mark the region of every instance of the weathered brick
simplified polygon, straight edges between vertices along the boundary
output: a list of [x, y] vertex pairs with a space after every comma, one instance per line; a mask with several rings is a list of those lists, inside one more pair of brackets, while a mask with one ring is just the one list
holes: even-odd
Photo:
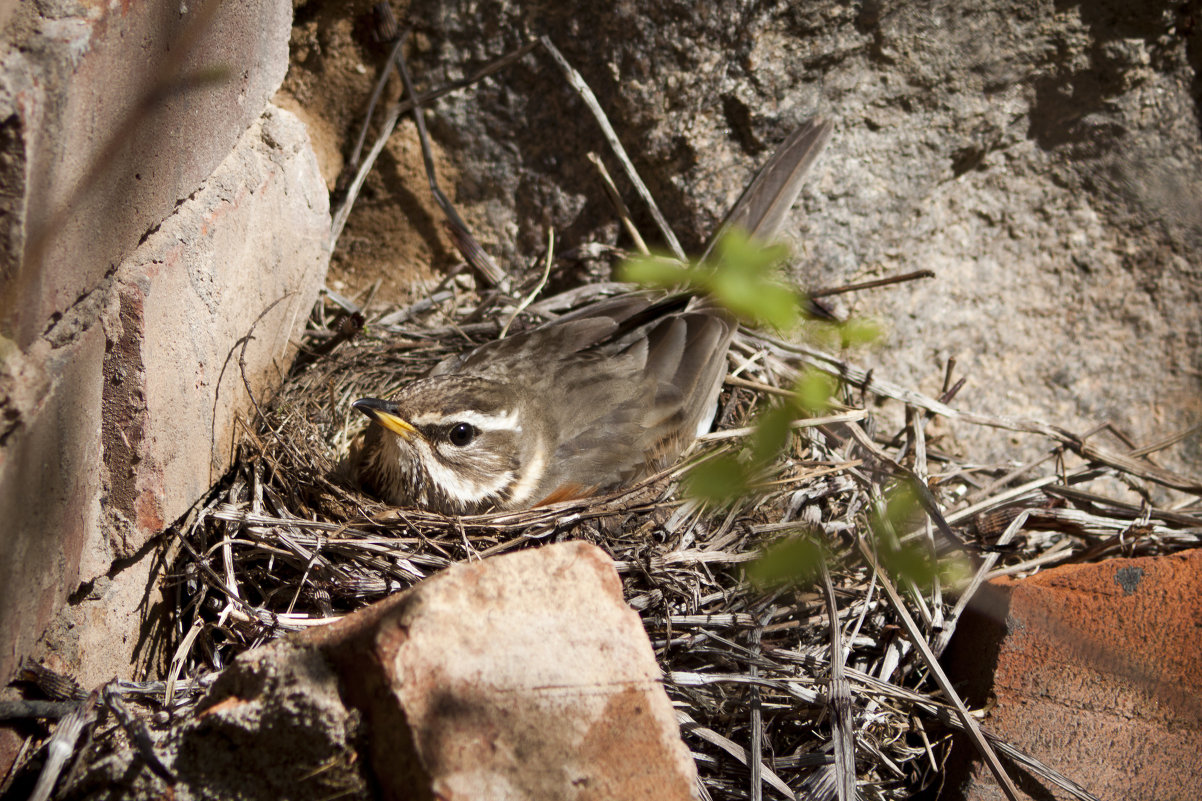
[[126, 556], [184, 512], [227, 469], [236, 416], [249, 421], [255, 413], [246, 385], [265, 403], [295, 355], [290, 340], [303, 325], [325, 278], [329, 225], [328, 198], [303, 126], [290, 113], [271, 108], [197, 193], [160, 226], [116, 273], [115, 291], [120, 327], [112, 332], [105, 367], [104, 453], [110, 481], [105, 511], [125, 524], [114, 526], [113, 553]]
[[[1167, 556], [1109, 560], [1100, 564], [1072, 565], [1041, 572], [1025, 580], [997, 580], [985, 588], [972, 616], [963, 621], [949, 653], [949, 664], [976, 702], [994, 701], [982, 725], [1101, 797], [1153, 801], [1196, 798], [1202, 790], [1202, 680], [1202, 650], [1196, 646], [1202, 618], [1202, 550]], [[981, 801], [1004, 797], [985, 771], [976, 764], [958, 775], [959, 797]], [[1034, 797], [1047, 797], [1028, 780], [1022, 787]]]
[[[291, 316], [271, 318], [270, 352], [253, 347], [248, 362], [253, 386], [264, 392], [288, 359], [280, 345], [306, 313], [297, 309], [313, 296], [325, 265], [322, 239], [325, 198], [310, 181], [312, 159], [305, 135], [277, 116], [280, 145], [254, 145], [243, 135], [258, 121], [286, 71], [292, 11], [287, 0], [188, 3], [47, 1], [6, 7], [0, 62], [0, 515], [5, 524], [0, 540], [0, 682], [5, 680], [80, 584], [107, 573], [115, 557], [128, 557], [201, 492], [198, 488], [229, 448], [208, 448], [208, 439], [228, 441], [231, 416], [246, 405], [234, 389], [215, 403], [208, 385], [194, 379], [191, 393], [172, 375], [197, 372], [195, 364], [168, 361], [164, 343], [182, 340], [193, 345], [191, 356], [226, 351], [247, 326], [248, 307], [285, 285], [297, 290], [286, 305]], [[190, 312], [185, 294], [170, 286], [172, 267], [129, 258], [166, 229], [199, 242], [181, 242], [173, 258], [202, 285], [208, 279], [227, 305], [204, 316]], [[245, 197], [227, 187], [224, 202], [206, 209], [213, 217], [191, 228], [164, 220], [206, 193], [201, 187], [240, 146], [251, 173], [228, 172], [227, 185], [241, 181]], [[157, 407], [168, 383], [177, 392], [170, 405], [195, 415], [208, 391], [206, 447], [159, 422], [170, 412]], [[196, 447], [202, 455], [192, 461], [163, 454]], [[252, 271], [245, 245], [261, 249]], [[98, 667], [111, 673], [125, 670], [117, 663]]]
[[293, 645], [318, 645], [342, 676], [345, 696], [362, 709], [372, 728], [373, 764], [385, 797], [566, 799], [692, 799], [696, 780], [695, 766], [684, 745], [649, 642], [636, 614], [623, 601], [620, 581], [607, 555], [585, 543], [566, 543], [457, 566], [339, 623], [295, 638]]
[[0, 55], [0, 119], [5, 127], [0, 140], [6, 229], [0, 243], [0, 330], [25, 349], [77, 300], [96, 289], [137, 244], [214, 170], [260, 113], [281, 82], [286, 69], [292, 6], [285, 0], [255, 2], [22, 3], [8, 29], [10, 37]]
[[[0, 544], [0, 625], [10, 635], [0, 656], [0, 676], [9, 676], [78, 585], [107, 573], [115, 559], [128, 559], [197, 500], [228, 465], [235, 418], [253, 413], [242, 372], [257, 398], [267, 399], [292, 360], [290, 340], [301, 328], [322, 284], [328, 259], [329, 201], [303, 126], [289, 113], [269, 108], [197, 192], [173, 212], [118, 269], [75, 303], [26, 352], [8, 341], [2, 379], [6, 406], [16, 415], [0, 446], [0, 512], [9, 523]], [[89, 671], [128, 674], [130, 655], [94, 655]], [[88, 618], [87, 600], [79, 601], [80, 622], [69, 614], [55, 621], [56, 628], [67, 629]], [[74, 640], [51, 630], [41, 650], [43, 654]], [[83, 651], [61, 654], [64, 670], [80, 670]], [[105, 625], [139, 626], [137, 616], [129, 615]], [[111, 630], [111, 641], [120, 642], [126, 632]]]
[[116, 745], [112, 754], [85, 767], [76, 787], [120, 787], [124, 796], [136, 798], [280, 799], [524, 799], [528, 801], [693, 801], [698, 780], [691, 756], [683, 742], [649, 642], [636, 614], [623, 600], [621, 584], [611, 559], [593, 545], [569, 542], [458, 565], [327, 626], [282, 638], [242, 654], [218, 676], [199, 708], [156, 739], [155, 751], [176, 778], [170, 786], [148, 769], [133, 745]]
[[4, 519], [0, 543], [0, 631], [4, 632], [0, 654], [0, 680], [7, 681], [21, 656], [29, 653], [34, 642], [65, 600], [85, 560], [88, 547], [101, 539], [100, 413], [102, 381], [99, 369], [106, 343], [101, 325], [93, 325], [53, 348], [44, 340], [24, 354], [9, 340], [4, 343], [5, 354], [0, 369], [0, 386], [6, 405], [20, 410], [20, 415], [0, 439], [0, 518]]

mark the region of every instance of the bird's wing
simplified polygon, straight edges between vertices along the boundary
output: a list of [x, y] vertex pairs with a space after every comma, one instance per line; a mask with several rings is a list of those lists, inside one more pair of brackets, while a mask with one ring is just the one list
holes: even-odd
[[[557, 381], [563, 392], [563, 430], [555, 461], [560, 473], [548, 480], [591, 486], [625, 483], [667, 465], [711, 424], [726, 368], [726, 354], [737, 324], [729, 315], [701, 299], [641, 292], [618, 296], [578, 310], [527, 334], [532, 344], [544, 336], [561, 338], [579, 357], [565, 362]], [[756, 175], [707, 246], [705, 255], [730, 227], [744, 227], [753, 237], [767, 242], [776, 237], [801, 188], [803, 177], [831, 136], [832, 124], [815, 117], [794, 131]], [[598, 320], [610, 321], [612, 328], [597, 324]]]
[[432, 374], [468, 371], [487, 374], [493, 365], [506, 370], [513, 364], [545, 364], [549, 354], [563, 356], [595, 350], [612, 353], [619, 351], [641, 336], [646, 327], [685, 307], [689, 300], [688, 296], [639, 291], [618, 296], [583, 307], [533, 329], [507, 338], [486, 343], [463, 355], [439, 365]]
[[787, 137], [756, 175], [727, 215], [724, 221], [710, 238], [702, 257], [703, 261], [708, 258], [717, 241], [732, 227], [742, 228], [754, 238], [767, 244], [776, 238], [800, 192], [805, 175], [829, 140], [834, 125], [821, 117], [814, 117], [803, 123]]

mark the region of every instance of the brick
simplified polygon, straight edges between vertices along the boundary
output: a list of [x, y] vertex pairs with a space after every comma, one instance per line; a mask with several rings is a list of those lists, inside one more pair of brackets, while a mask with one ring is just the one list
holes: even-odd
[[0, 61], [0, 180], [5, 189], [0, 200], [7, 228], [0, 237], [0, 330], [24, 349], [80, 298], [100, 286], [118, 263], [218, 166], [258, 116], [280, 84], [286, 69], [292, 5], [285, 0], [237, 3], [168, 3], [143, 1], [116, 3], [24, 3], [16, 11]]
[[[10, 634], [0, 655], [0, 677], [10, 677], [22, 655], [48, 655], [63, 643], [89, 638], [67, 632], [96, 618], [81, 600], [76, 614], [57, 614], [76, 587], [108, 572], [115, 559], [130, 559], [205, 493], [228, 464], [236, 415], [248, 419], [253, 412], [238, 360], [244, 356], [246, 379], [258, 399], [267, 400], [294, 356], [289, 339], [300, 331], [322, 284], [328, 259], [328, 198], [303, 126], [289, 113], [269, 107], [195, 194], [180, 206], [102, 283], [79, 299], [26, 351], [7, 339], [0, 378], [5, 427], [0, 434], [0, 513], [9, 523], [0, 542], [0, 626]], [[91, 653], [85, 669], [83, 649], [69, 649], [60, 655], [63, 670], [130, 675], [133, 653]], [[136, 614], [104, 619], [108, 642], [135, 645]], [[32, 647], [53, 619], [55, 628], [38, 650]], [[239, 340], [252, 334], [243, 354]]]
[[[232, 327], [245, 324], [238, 316], [181, 317], [171, 332], [160, 319], [146, 328], [137, 307], [151, 292], [151, 315], [168, 308], [172, 291], [146, 262], [122, 266], [191, 197], [195, 196], [258, 121], [286, 71], [292, 7], [286, 0], [238, 3], [80, 2], [50, 0], [4, 7], [5, 36], [0, 45], [0, 520], [0, 625], [6, 634], [0, 654], [0, 681], [5, 681], [80, 584], [107, 573], [114, 558], [129, 558], [177, 512], [195, 499], [212, 469], [206, 446], [199, 478], [183, 473], [194, 465], [162, 454], [170, 448], [157, 442], [176, 433], [164, 425], [153, 395], [188, 363], [168, 364], [162, 349], [180, 339], [195, 343], [194, 353], [217, 349]], [[316, 236], [325, 201], [313, 193], [298, 156], [305, 136], [279, 122], [282, 147], [263, 151], [258, 178], [248, 178], [247, 191], [274, 196], [276, 209], [251, 197], [229, 197], [229, 213], [207, 221], [219, 229], [231, 220], [270, 230], [289, 192], [311, 204], [309, 224], [295, 231], [278, 230], [281, 243]], [[257, 271], [266, 291], [303, 275], [308, 286], [296, 298], [296, 307], [312, 296], [324, 268], [309, 257], [323, 246], [267, 249]], [[210, 267], [249, 263], [230, 236], [208, 230]], [[212, 438], [228, 437], [230, 418], [241, 402], [233, 391], [208, 411]], [[255, 278], [225, 275], [212, 279], [219, 290], [255, 301]], [[272, 319], [272, 372], [287, 365], [278, 344], [299, 320]], [[254, 385], [266, 389], [265, 353], [255, 353], [250, 363]], [[274, 258], [284, 265], [286, 279], [270, 275]], [[95, 668], [125, 674], [129, 666], [105, 663]], [[111, 503], [114, 473], [124, 506]], [[147, 330], [161, 339], [148, 344], [138, 338]], [[185, 412], [195, 413], [198, 383]], [[149, 385], [141, 379], [147, 366], [156, 373]], [[279, 219], [279, 227], [298, 222], [295, 214]], [[204, 265], [189, 265], [193, 277], [204, 273]], [[184, 438], [174, 444], [191, 448], [196, 440]], [[262, 248], [264, 237], [245, 239]], [[156, 272], [174, 272], [167, 261]], [[181, 248], [178, 258], [198, 255]], [[251, 225], [247, 214], [263, 215]]]
[[[1167, 556], [1109, 560], [1103, 563], [1060, 567], [1017, 581], [1002, 579], [987, 586], [972, 618], [965, 618], [949, 652], [949, 667], [966, 683], [971, 697], [979, 703], [989, 698], [995, 701], [982, 725], [1102, 797], [1141, 800], [1194, 799], [1202, 790], [1202, 700], [1202, 651], [1197, 645], [1202, 619], [1202, 551], [1196, 550]], [[960, 767], [958, 797], [982, 801], [1004, 797], [979, 764]], [[1029, 782], [1023, 788], [1034, 797], [1046, 797]]]
[[27, 654], [74, 586], [89, 543], [101, 541], [100, 512], [101, 479], [100, 414], [102, 383], [99, 367], [106, 345], [102, 327], [95, 324], [54, 347], [43, 341], [24, 354], [10, 341], [4, 341], [4, 359], [0, 367], [0, 392], [7, 427], [0, 439], [0, 516], [4, 521], [0, 544], [0, 631], [4, 632], [0, 654], [0, 679], [7, 683], [21, 656]]
[[156, 752], [177, 778], [170, 787], [149, 770], [133, 745], [117, 741], [103, 759], [92, 760], [65, 796], [79, 797], [78, 788], [117, 788], [122, 797], [236, 799], [474, 799], [671, 801], [693, 799], [697, 778], [691, 756], [684, 745], [650, 645], [636, 613], [625, 604], [614, 563], [596, 547], [579, 542], [553, 545], [452, 567], [418, 585], [321, 628], [288, 636], [241, 654], [218, 677], [195, 711], [156, 738]]
[[179, 516], [216, 481], [229, 465], [236, 416], [249, 421], [255, 415], [247, 384], [263, 404], [286, 372], [296, 350], [290, 340], [302, 328], [323, 281], [328, 260], [329, 200], [303, 125], [289, 113], [271, 107], [192, 199], [181, 206], [117, 271], [115, 285], [116, 318], [105, 363], [105, 412], [102, 433], [109, 480], [106, 509], [114, 520], [112, 552], [126, 557]]
[[692, 799], [696, 780], [695, 766], [683, 743], [649, 643], [636, 613], [625, 604], [613, 562], [597, 548], [583, 543], [565, 543], [455, 567], [334, 626], [308, 633], [294, 641], [320, 646], [344, 677], [346, 696], [362, 708], [372, 728], [373, 764], [386, 798], [407, 798], [416, 781], [433, 797], [458, 799]]

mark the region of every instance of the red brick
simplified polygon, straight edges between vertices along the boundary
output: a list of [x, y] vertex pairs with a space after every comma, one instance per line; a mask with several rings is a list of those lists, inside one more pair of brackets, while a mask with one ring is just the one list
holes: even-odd
[[[988, 697], [995, 702], [982, 725], [1104, 799], [1156, 800], [1197, 798], [1202, 786], [1202, 646], [1202, 551], [1196, 550], [1168, 556], [1109, 560], [1103, 563], [1060, 567], [1022, 580], [998, 580], [985, 589], [972, 617], [964, 619], [947, 660], [957, 676], [965, 677], [978, 703]], [[984, 801], [1003, 797], [978, 763], [960, 790], [964, 798]]]
[[374, 768], [388, 798], [409, 798], [414, 781], [422, 781], [433, 797], [458, 800], [503, 798], [551, 799], [693, 799], [696, 770], [683, 742], [651, 648], [636, 613], [625, 604], [613, 562], [593, 545], [565, 543], [454, 567], [361, 614], [292, 641], [319, 645], [342, 673], [347, 696], [362, 708], [373, 727]]

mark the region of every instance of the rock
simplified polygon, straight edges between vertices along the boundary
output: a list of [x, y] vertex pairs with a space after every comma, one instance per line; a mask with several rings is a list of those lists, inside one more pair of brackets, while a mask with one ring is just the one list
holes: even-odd
[[295, 647], [282, 640], [244, 654], [233, 667], [221, 674], [197, 713], [153, 736], [155, 753], [171, 773], [172, 783], [150, 770], [136, 747], [118, 730], [93, 752], [81, 777], [61, 788], [61, 798], [72, 799], [150, 801], [168, 796], [182, 801], [227, 799], [275, 801], [282, 798], [309, 801], [333, 798], [372, 800], [369, 770], [358, 752], [365, 744], [362, 715], [342, 701], [340, 680], [320, 652]]
[[[1202, 654], [1195, 644], [1202, 611], [1202, 549], [1168, 556], [1110, 560], [1099, 564], [1073, 565], [1047, 570], [1021, 581], [999, 580], [985, 586], [972, 615], [962, 620], [947, 657], [954, 676], [967, 683], [970, 700], [978, 704], [991, 700], [983, 726], [1103, 798], [1145, 800], [1194, 797], [1202, 786], [1202, 770], [1196, 757], [1202, 746]], [[947, 787], [961, 786], [953, 797], [982, 801], [1004, 798], [985, 768], [976, 763], [965, 766], [971, 750], [958, 742], [959, 767], [952, 771]], [[1048, 797], [1029, 782], [1020, 785], [1034, 798]]]
[[[851, 356], [882, 378], [938, 396], [949, 357], [968, 382], [955, 404], [971, 411], [1037, 417], [1081, 432], [1109, 419], [1141, 444], [1184, 429], [1202, 414], [1202, 264], [1202, 137], [1198, 123], [1197, 9], [1110, 1], [1050, 9], [1036, 1], [957, 4], [734, 2], [656, 7], [561, 4], [553, 8], [489, 0], [410, 9], [417, 36], [408, 52], [417, 83], [430, 87], [467, 74], [535, 34], [548, 34], [593, 88], [633, 160], [687, 249], [695, 254], [772, 147], [806, 116], [824, 113], [838, 126], [794, 214], [790, 233], [798, 253], [792, 275], [804, 287], [824, 287], [930, 268], [938, 279], [844, 296], [833, 301], [842, 312], [880, 319], [888, 332], [880, 346]], [[549, 59], [536, 52], [495, 77], [433, 103], [427, 113], [435, 144], [459, 172], [447, 188], [483, 244], [510, 270], [530, 270], [551, 226], [563, 251], [594, 240], [628, 245], [586, 154], [595, 150], [619, 173], [593, 119]], [[931, 445], [975, 462], [1024, 462], [1045, 448], [1043, 441], [970, 426], [938, 424]], [[384, 171], [379, 191], [391, 203], [426, 195], [416, 148], [401, 164]], [[381, 54], [327, 51], [293, 70], [310, 75], [306, 87], [340, 79], [346, 64], [379, 64]], [[1202, 469], [1202, 436], [1156, 456], [1185, 473]], [[336, 276], [357, 289], [377, 278], [341, 248]], [[619, 183], [645, 237], [659, 240], [646, 212], [620, 175]], [[314, 94], [310, 115], [341, 121], [346, 111], [322, 108]], [[900, 410], [884, 426], [901, 424]]]
[[[595, 546], [573, 541], [455, 566], [409, 589], [327, 626], [279, 640], [241, 655], [215, 682], [194, 719], [165, 734], [157, 751], [179, 780], [171, 789], [174, 798], [244, 799], [323, 798], [339, 791], [352, 798], [489, 800], [641, 799], [693, 799], [697, 776], [691, 756], [683, 742], [650, 645], [636, 613], [625, 604], [614, 563]], [[66, 798], [161, 797], [163, 782], [147, 770], [131, 770], [132, 749], [126, 748], [93, 765]]]

